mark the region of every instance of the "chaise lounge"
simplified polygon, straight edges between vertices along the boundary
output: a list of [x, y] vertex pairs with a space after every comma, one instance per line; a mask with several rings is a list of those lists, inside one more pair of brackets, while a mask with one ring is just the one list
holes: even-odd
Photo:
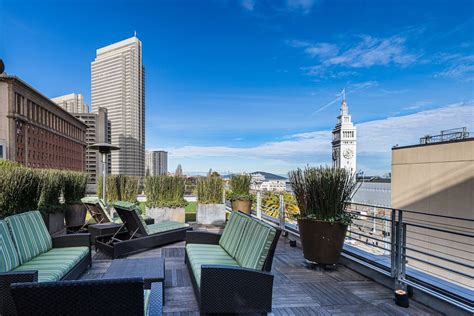
[[[120, 217], [116, 217], [112, 218], [108, 213], [106, 209], [106, 205], [105, 202], [97, 197], [85, 197], [80, 200], [86, 207], [92, 218], [96, 224], [109, 223], [113, 223], [122, 224], [122, 221]], [[154, 219], [151, 218], [145, 215], [141, 215], [145, 221], [148, 226], [154, 223]]]
[[10, 284], [21, 282], [51, 282], [63, 280], [72, 280], [77, 278], [91, 265], [90, 234], [79, 234], [51, 237], [45, 225], [40, 213], [36, 210], [8, 217], [0, 221], [0, 314], [9, 315], [13, 306], [9, 292]]
[[272, 305], [273, 275], [270, 273], [275, 250], [281, 231], [261, 221], [240, 212], [233, 212], [224, 230], [222, 235], [206, 232], [187, 232], [186, 239], [186, 262], [192, 281], [197, 299], [199, 303], [201, 313], [271, 313]]
[[133, 253], [179, 241], [185, 240], [187, 231], [192, 229], [188, 224], [171, 221], [147, 225], [144, 219], [140, 216], [140, 212], [136, 204], [126, 202], [117, 202], [113, 204], [128, 232], [105, 236], [100, 236], [96, 238], [96, 248], [108, 254], [114, 258], [122, 257]]

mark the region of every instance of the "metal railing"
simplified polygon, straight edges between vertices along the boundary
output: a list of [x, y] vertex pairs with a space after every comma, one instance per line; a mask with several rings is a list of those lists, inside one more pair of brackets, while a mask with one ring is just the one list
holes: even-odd
[[[474, 253], [474, 220], [472, 219], [390, 208], [358, 203], [349, 203], [348, 211], [358, 216], [348, 229], [343, 254], [347, 258], [354, 260], [393, 279], [395, 288], [405, 289], [409, 286], [425, 292], [467, 311], [473, 313], [474, 309], [473, 297]], [[275, 201], [266, 201], [267, 193], [257, 192], [253, 215], [281, 228], [286, 233], [299, 238], [297, 222], [287, 215], [288, 210], [283, 193], [275, 193], [278, 197], [278, 207], [275, 213]]]

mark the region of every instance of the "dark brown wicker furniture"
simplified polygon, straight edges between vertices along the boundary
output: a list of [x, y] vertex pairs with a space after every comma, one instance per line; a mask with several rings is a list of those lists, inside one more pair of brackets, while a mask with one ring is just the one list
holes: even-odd
[[[51, 238], [39, 212], [35, 211], [7, 217], [5, 221], [0, 221], [0, 237], [2, 241], [0, 249], [0, 300], [0, 315], [11, 315], [13, 306], [9, 290], [10, 284], [21, 282], [33, 282], [38, 283], [62, 280], [72, 280], [77, 278], [91, 265], [90, 234], [84, 234], [64, 235]], [[32, 249], [36, 249], [37, 253], [32, 253]]]
[[[186, 241], [186, 262], [192, 281], [196, 296], [200, 306], [201, 313], [270, 313], [272, 308], [273, 275], [270, 271], [277, 242], [281, 232], [279, 229], [270, 226], [239, 212], [233, 212], [227, 225], [222, 235], [206, 232], [187, 232]], [[259, 253], [258, 268], [242, 267], [248, 265], [248, 261], [242, 260], [239, 251], [240, 244], [252, 246], [252, 235], [259, 232], [257, 226], [261, 226], [268, 231], [272, 230], [271, 234], [267, 235], [266, 250]], [[226, 234], [227, 243], [234, 244], [233, 248], [223, 245], [228, 249], [222, 248], [223, 243], [221, 239]], [[254, 244], [258, 244], [256, 237]], [[202, 253], [198, 253], [201, 247]], [[214, 259], [213, 253], [217, 254]]]
[[165, 270], [165, 262], [164, 258], [158, 257], [153, 258], [123, 259], [119, 259], [113, 260], [111, 264], [102, 278], [103, 279], [137, 278], [143, 279], [145, 289], [150, 289], [152, 283], [161, 283], [164, 290]]
[[115, 235], [101, 236], [96, 238], [95, 244], [97, 249], [113, 257], [114, 259], [151, 248], [157, 247], [184, 240], [186, 239], [186, 231], [193, 229], [188, 225], [183, 223], [171, 222], [165, 222], [151, 225], [147, 225], [139, 214], [139, 210], [135, 204], [124, 202], [118, 202], [113, 204], [115, 209], [121, 218], [128, 232], [120, 233]]
[[[108, 235], [112, 235], [119, 231], [123, 225], [115, 223], [107, 222], [106, 223], [96, 224], [92, 224], [88, 226], [88, 232], [90, 233], [91, 237], [91, 243], [95, 245], [96, 238], [100, 236]], [[122, 230], [125, 231], [125, 227], [123, 227]]]
[[151, 290], [144, 290], [143, 280], [135, 278], [129, 279], [103, 280], [88, 280], [38, 283], [32, 282], [11, 284], [11, 290], [16, 309], [18, 315], [109, 315], [113, 316], [122, 315], [148, 315], [153, 316], [162, 315], [162, 286], [156, 283], [152, 284]]

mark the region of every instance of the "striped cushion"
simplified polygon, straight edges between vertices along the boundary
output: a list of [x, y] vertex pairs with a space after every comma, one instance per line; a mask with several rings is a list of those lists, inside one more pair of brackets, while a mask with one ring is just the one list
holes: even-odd
[[168, 222], [164, 222], [155, 224], [147, 225], [149, 235], [150, 234], [154, 234], [173, 230], [178, 229], [189, 227], [189, 225], [183, 223], [171, 221], [166, 221]]
[[0, 272], [7, 272], [15, 268], [20, 265], [20, 260], [9, 230], [8, 226], [6, 222], [0, 220]]
[[198, 286], [200, 286], [201, 280], [201, 266], [213, 264], [217, 265], [238, 266], [238, 263], [224, 250], [218, 245], [202, 244], [186, 244], [186, 250], [190, 264]]
[[39, 255], [46, 252], [52, 248], [52, 240], [39, 211], [32, 211], [15, 215], [6, 218], [5, 220], [8, 224], [19, 255], [20, 263], [22, 264], [27, 262]]
[[247, 223], [238, 247], [235, 258], [239, 265], [243, 267], [260, 270], [262, 269], [266, 259], [273, 240], [276, 234], [276, 230], [272, 227], [257, 220], [251, 219]]
[[64, 248], [55, 248], [34, 258], [30, 261], [14, 269], [14, 271], [38, 270], [38, 281], [40, 282], [59, 281], [83, 258], [89, 253], [89, 247], [66, 247]]
[[245, 215], [238, 212], [232, 212], [229, 220], [225, 227], [225, 228], [218, 244], [225, 250], [234, 258], [235, 258], [239, 243], [243, 234], [247, 222], [251, 220]]

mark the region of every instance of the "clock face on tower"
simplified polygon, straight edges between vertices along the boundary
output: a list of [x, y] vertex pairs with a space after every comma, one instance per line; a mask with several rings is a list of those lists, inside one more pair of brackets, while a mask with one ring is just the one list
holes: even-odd
[[348, 148], [344, 150], [343, 153], [344, 158], [349, 159], [351, 159], [352, 158], [354, 154], [352, 150]]

